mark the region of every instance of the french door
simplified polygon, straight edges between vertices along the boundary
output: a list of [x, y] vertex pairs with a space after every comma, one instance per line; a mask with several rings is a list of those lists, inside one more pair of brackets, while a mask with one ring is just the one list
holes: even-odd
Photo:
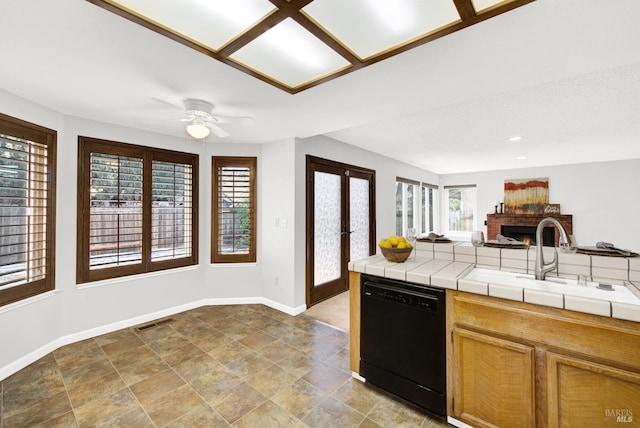
[[347, 290], [348, 286], [348, 260], [356, 260], [375, 253], [375, 171], [307, 155], [306, 218], [307, 239], [306, 244], [306, 297], [307, 307]]

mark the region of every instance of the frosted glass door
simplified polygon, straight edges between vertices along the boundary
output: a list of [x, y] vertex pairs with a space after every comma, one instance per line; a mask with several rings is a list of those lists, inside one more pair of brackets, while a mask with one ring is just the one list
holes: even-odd
[[349, 182], [349, 208], [350, 212], [349, 217], [350, 231], [350, 260], [358, 260], [366, 257], [370, 255], [370, 220], [369, 210], [370, 204], [369, 197], [370, 193], [369, 180], [354, 177], [350, 177]]
[[341, 255], [342, 251], [341, 226], [341, 200], [342, 188], [340, 175], [315, 171], [314, 176], [314, 256], [314, 287], [341, 278]]

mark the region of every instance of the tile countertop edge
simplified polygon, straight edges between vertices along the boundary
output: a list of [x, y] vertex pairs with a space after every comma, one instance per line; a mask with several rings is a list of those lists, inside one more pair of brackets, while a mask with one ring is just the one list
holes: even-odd
[[[562, 307], [555, 303], [548, 302], [544, 299], [531, 298], [526, 292], [532, 290], [523, 290], [522, 301], [529, 303], [592, 314], [619, 319], [640, 322], [640, 305], [624, 304], [619, 304], [615, 302], [579, 297], [569, 295], [568, 302], [566, 294], [556, 294], [564, 300]], [[455, 268], [451, 269], [453, 265], [462, 263], [452, 261], [431, 275], [430, 285], [435, 287], [491, 296], [489, 283], [467, 280], [463, 277], [478, 265], [472, 264], [458, 272]], [[625, 281], [625, 285], [636, 295], [640, 294], [640, 284]], [[367, 264], [366, 259], [354, 262]], [[447, 267], [451, 271], [451, 275], [447, 275]], [[438, 281], [433, 281], [435, 275]], [[500, 296], [492, 296], [498, 298], [505, 298]]]

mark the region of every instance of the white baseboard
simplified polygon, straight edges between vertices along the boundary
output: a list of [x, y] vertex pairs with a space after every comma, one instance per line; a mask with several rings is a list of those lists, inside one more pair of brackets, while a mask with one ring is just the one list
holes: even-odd
[[252, 297], [248, 298], [235, 298], [205, 299], [174, 307], [169, 308], [123, 320], [113, 323], [77, 332], [57, 338], [41, 347], [0, 368], [0, 381], [1, 381], [50, 353], [63, 346], [122, 329], [145, 323], [179, 313], [205, 306], [240, 304], [262, 304], [293, 316], [298, 315], [306, 309], [305, 305], [297, 307], [290, 307], [262, 297]]

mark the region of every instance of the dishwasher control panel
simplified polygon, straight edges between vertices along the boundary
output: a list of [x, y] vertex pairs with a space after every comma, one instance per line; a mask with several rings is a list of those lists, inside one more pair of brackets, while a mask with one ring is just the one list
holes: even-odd
[[385, 284], [377, 284], [369, 282], [364, 282], [363, 292], [364, 296], [390, 301], [405, 305], [410, 306], [429, 311], [437, 311], [438, 304], [438, 300], [436, 296], [422, 295], [410, 290], [399, 289]]

